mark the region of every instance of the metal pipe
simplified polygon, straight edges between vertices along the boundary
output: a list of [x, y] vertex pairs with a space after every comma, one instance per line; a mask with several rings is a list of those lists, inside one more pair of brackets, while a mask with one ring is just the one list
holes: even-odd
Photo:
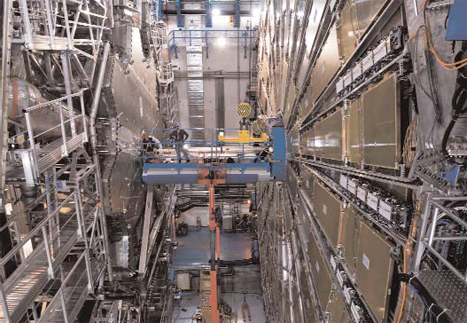
[[112, 281], [112, 267], [110, 259], [110, 248], [108, 244], [108, 236], [105, 210], [102, 202], [103, 198], [103, 189], [99, 159], [97, 147], [96, 119], [98, 107], [104, 79], [107, 61], [110, 51], [110, 43], [106, 42], [104, 46], [101, 64], [99, 70], [98, 81], [95, 89], [90, 118], [90, 134], [93, 153], [93, 161], [96, 166], [96, 172], [95, 170], [98, 193], [97, 191], [103, 213], [102, 220], [105, 239], [104, 244], [105, 249], [109, 280]]
[[[181, 14], [184, 15], [205, 15], [206, 13], [206, 9], [181, 9]], [[163, 13], [167, 15], [177, 15], [177, 10], [175, 9], [165, 9], [164, 8]], [[235, 10], [222, 10], [220, 15], [226, 15], [231, 16], [236, 14]], [[251, 11], [249, 10], [241, 10], [239, 15], [243, 15], [247, 16], [251, 15]]]

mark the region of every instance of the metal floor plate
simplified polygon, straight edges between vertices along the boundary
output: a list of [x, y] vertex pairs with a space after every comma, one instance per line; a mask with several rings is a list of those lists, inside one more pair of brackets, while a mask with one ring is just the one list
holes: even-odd
[[430, 271], [422, 271], [418, 277], [420, 280], [441, 306], [448, 310], [448, 315], [450, 316], [454, 323], [465, 323], [467, 316], [467, 284], [462, 281], [450, 271]]

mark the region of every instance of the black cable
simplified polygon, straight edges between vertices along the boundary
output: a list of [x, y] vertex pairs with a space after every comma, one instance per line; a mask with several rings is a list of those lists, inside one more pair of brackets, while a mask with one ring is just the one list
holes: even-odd
[[447, 310], [441, 307], [431, 295], [430, 293], [418, 278], [411, 274], [406, 274], [400, 273], [398, 276], [399, 280], [407, 283], [412, 286], [428, 308], [428, 315], [430, 315], [430, 321], [433, 315], [436, 319], [436, 323], [454, 323], [452, 319], [447, 315]]
[[[455, 90], [451, 101], [453, 112], [450, 122], [444, 133], [442, 141], [442, 151], [444, 155], [448, 157], [449, 155], [447, 151], [447, 144], [450, 137], [452, 131], [457, 121], [461, 115], [467, 112], [467, 80], [464, 76], [464, 73], [467, 72], [467, 67], [463, 67], [458, 70], [456, 82], [456, 90]], [[462, 49], [457, 53], [455, 57], [455, 61], [462, 59], [467, 52], [467, 42], [463, 42]]]

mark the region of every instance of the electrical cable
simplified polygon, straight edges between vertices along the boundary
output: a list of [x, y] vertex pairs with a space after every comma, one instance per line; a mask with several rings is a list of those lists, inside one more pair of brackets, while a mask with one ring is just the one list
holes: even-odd
[[425, 30], [420, 31], [420, 27], [415, 34], [410, 35], [407, 41], [409, 42], [418, 36], [420, 32], [424, 35], [425, 41], [425, 45], [429, 52], [431, 52], [439, 65], [444, 69], [450, 71], [455, 71], [467, 66], [467, 58], [462, 59], [452, 62], [446, 62], [441, 59], [433, 43], [430, 28], [430, 23], [428, 18], [426, 14], [426, 10], [428, 2], [428, 0], [425, 0], [422, 6], [422, 11], [424, 15], [424, 26]]
[[[463, 74], [465, 69], [467, 72], [467, 68], [459, 69], [458, 75], [456, 80], [456, 84], [457, 88], [454, 92], [451, 103], [453, 112], [450, 122], [444, 133], [442, 140], [442, 151], [445, 156], [449, 157], [449, 154], [447, 150], [447, 144], [450, 137], [452, 131], [457, 121], [461, 115], [467, 113], [467, 82]], [[456, 58], [462, 58], [467, 52], [467, 45], [465, 42], [464, 45], [461, 49], [456, 56]]]
[[403, 282], [412, 286], [416, 293], [416, 294], [420, 296], [426, 307], [428, 307], [428, 312], [431, 314], [430, 319], [431, 321], [431, 316], [436, 316], [436, 323], [453, 323], [452, 319], [447, 314], [448, 309], [441, 307], [431, 295], [431, 294], [426, 288], [416, 275], [410, 274], [399, 274], [399, 280]]
[[415, 159], [416, 153], [417, 140], [416, 131], [418, 123], [418, 115], [415, 115], [408, 128], [407, 127], [406, 136], [404, 141], [403, 152], [403, 159], [406, 166], [406, 167], [410, 168], [413, 163], [414, 159]]

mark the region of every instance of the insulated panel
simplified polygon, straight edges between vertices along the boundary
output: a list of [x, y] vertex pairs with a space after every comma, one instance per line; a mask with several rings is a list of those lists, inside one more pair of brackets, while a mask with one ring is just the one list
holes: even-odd
[[321, 93], [333, 77], [340, 67], [339, 48], [338, 44], [336, 27], [337, 26], [333, 25], [330, 30], [328, 37], [322, 48], [321, 52], [317, 60], [312, 72], [312, 82], [313, 92], [312, 96], [314, 101], [318, 98]]
[[364, 163], [368, 165], [397, 169], [400, 157], [400, 120], [399, 93], [397, 80], [394, 73], [362, 95], [362, 105], [364, 128]]
[[357, 20], [359, 31], [362, 35], [371, 24], [383, 7], [386, 4], [387, 0], [373, 0], [371, 1], [355, 1]]
[[319, 299], [322, 309], [325, 310], [330, 296], [332, 285], [332, 281], [328, 270], [325, 263], [325, 259], [323, 259], [319, 251], [318, 245], [316, 239], [313, 234], [312, 234], [308, 244], [308, 253], [310, 265]]
[[352, 4], [353, 1], [347, 0], [341, 12], [340, 16], [339, 25], [337, 30], [339, 39], [340, 55], [344, 62], [348, 60], [354, 51], [356, 47], [358, 38], [357, 37], [358, 25], [357, 27], [355, 8]]
[[302, 186], [303, 188], [306, 192], [309, 198], [311, 198], [313, 195], [314, 179], [314, 177], [311, 171], [310, 171], [306, 168], [302, 168], [301, 171], [301, 176]]
[[328, 313], [328, 318], [327, 322], [332, 323], [340, 323], [349, 322], [349, 318], [347, 312], [345, 308], [345, 304], [343, 299], [337, 290], [333, 290], [331, 294], [329, 302], [327, 306], [326, 312]]
[[298, 186], [298, 180], [297, 176], [292, 168], [289, 163], [287, 166], [287, 184], [289, 188], [291, 196], [292, 196], [293, 199], [297, 194]]
[[335, 112], [321, 121], [317, 122], [314, 129], [314, 140], [315, 156], [318, 157], [335, 160], [342, 160], [343, 153], [342, 132], [342, 115], [340, 110]]
[[299, 155], [300, 153], [300, 138], [299, 125], [297, 124], [296, 126], [292, 128], [292, 130], [288, 133], [287, 138], [287, 149], [289, 154], [294, 155]]
[[357, 210], [350, 205], [345, 209], [344, 216], [343, 228], [342, 241], [342, 245], [343, 253], [347, 266], [353, 275], [355, 274], [357, 257], [358, 257], [358, 247], [361, 223], [361, 219]]
[[361, 117], [360, 100], [353, 100], [350, 104], [346, 112], [345, 125], [345, 154], [350, 162], [357, 163], [361, 163], [361, 130], [360, 132], [361, 124]]
[[312, 295], [310, 291], [309, 285], [307, 280], [308, 274], [303, 265], [300, 271], [300, 286], [302, 299], [303, 309], [304, 314], [306, 322], [318, 322], [313, 304]]
[[333, 194], [319, 182], [315, 181], [314, 186], [314, 194], [313, 201], [314, 211], [318, 220], [327, 236], [332, 247], [336, 249], [337, 245], [339, 242], [339, 236], [341, 212], [342, 207], [341, 206], [342, 202]]
[[391, 257], [392, 245], [366, 224], [362, 222], [360, 232], [360, 239], [357, 264], [356, 278], [356, 282], [364, 297], [370, 309], [380, 322], [386, 322], [388, 310], [388, 302], [394, 263]]
[[314, 0], [310, 15], [305, 37], [306, 45], [310, 51], [316, 38], [316, 34], [318, 30], [319, 25], [323, 15], [327, 0]]
[[309, 85], [301, 102], [300, 117], [303, 119], [305, 119], [311, 110], [313, 106], [314, 99], [313, 97], [314, 89], [312, 85]]
[[300, 139], [300, 147], [302, 154], [310, 156], [314, 156], [315, 151], [314, 150], [314, 129], [309, 129], [301, 134]]

